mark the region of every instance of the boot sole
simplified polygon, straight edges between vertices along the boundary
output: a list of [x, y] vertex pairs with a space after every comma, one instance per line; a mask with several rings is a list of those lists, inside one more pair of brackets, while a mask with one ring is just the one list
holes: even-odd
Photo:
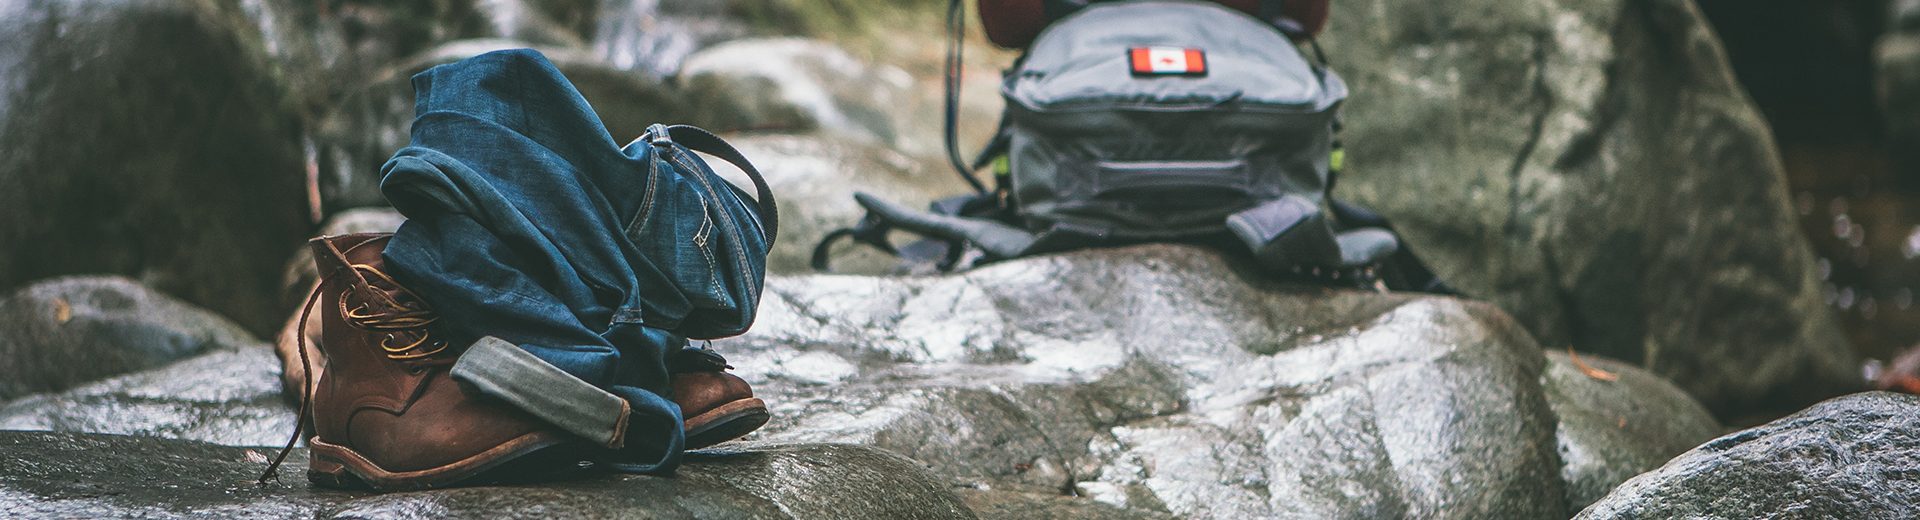
[[731, 402], [685, 421], [686, 439], [686, 449], [700, 449], [736, 439], [754, 431], [769, 422], [771, 416], [762, 400], [757, 398], [746, 398]]
[[311, 460], [308, 475], [310, 481], [319, 486], [347, 489], [368, 488], [381, 491], [414, 490], [453, 486], [495, 467], [530, 453], [562, 444], [562, 438], [543, 432], [533, 432], [514, 439], [490, 449], [455, 462], [432, 468], [408, 471], [392, 471], [386, 470], [350, 448], [332, 444], [314, 437], [310, 442]]

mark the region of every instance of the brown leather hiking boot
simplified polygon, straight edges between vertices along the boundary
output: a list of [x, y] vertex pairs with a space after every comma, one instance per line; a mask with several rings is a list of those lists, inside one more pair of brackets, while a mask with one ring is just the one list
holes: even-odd
[[709, 348], [686, 348], [670, 357], [672, 399], [682, 410], [686, 449], [699, 449], [738, 438], [758, 429], [769, 421], [770, 415], [763, 401], [754, 397], [750, 386], [744, 380], [724, 371], [732, 368], [721, 355]]
[[568, 437], [516, 408], [463, 389], [448, 373], [459, 352], [434, 336], [428, 327], [437, 317], [424, 302], [384, 273], [381, 253], [392, 235], [383, 233], [320, 237], [309, 242], [323, 280], [307, 304], [320, 312], [322, 338], [318, 345], [328, 364], [313, 384], [311, 404], [313, 430], [309, 479], [316, 484], [332, 487], [356, 487], [363, 485], [382, 490], [434, 488], [481, 480], [489, 470], [541, 450], [563, 445]]
[[685, 420], [686, 449], [699, 449], [742, 437], [766, 424], [771, 417], [763, 400], [754, 397], [749, 385], [739, 377], [724, 372], [714, 371], [675, 374], [672, 379], [673, 401], [680, 406]]

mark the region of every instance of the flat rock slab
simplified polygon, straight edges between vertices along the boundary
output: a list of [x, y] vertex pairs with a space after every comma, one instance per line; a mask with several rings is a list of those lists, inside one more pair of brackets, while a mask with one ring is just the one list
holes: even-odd
[[1816, 405], [1797, 414], [1764, 425], [1723, 436], [1676, 457], [1662, 467], [1629, 480], [1576, 518], [1811, 518], [1900, 519], [1920, 517], [1920, 470], [1915, 469], [1920, 457], [1920, 396], [1875, 392], [1840, 397]]
[[278, 364], [273, 352], [261, 344], [243, 348], [218, 350], [164, 367], [107, 379], [62, 392], [34, 395], [0, 405], [0, 430], [41, 430], [134, 435], [201, 441], [233, 446], [261, 446], [283, 444], [293, 431], [296, 407], [280, 392]]
[[13, 518], [270, 518], [519, 518], [782, 519], [843, 518], [937, 519], [975, 517], [947, 487], [911, 461], [873, 448], [825, 444], [748, 445], [693, 453], [675, 477], [608, 475], [537, 485], [477, 487], [385, 494], [314, 489], [304, 479], [306, 452], [296, 450], [281, 471], [282, 479], [262, 489], [253, 483], [273, 449], [228, 447], [196, 442], [110, 435], [0, 431], [0, 517]]

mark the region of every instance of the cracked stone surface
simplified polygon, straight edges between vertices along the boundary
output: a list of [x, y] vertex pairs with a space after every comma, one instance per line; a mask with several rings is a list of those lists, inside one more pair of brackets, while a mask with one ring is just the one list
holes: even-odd
[[1913, 470], [1913, 461], [1920, 456], [1920, 396], [1875, 392], [1838, 397], [1772, 423], [1722, 436], [1670, 460], [1665, 466], [1630, 479], [1575, 518], [1848, 518], [1875, 519], [1913, 518], [1920, 510], [1920, 475]]
[[1580, 349], [1644, 366], [1676, 382], [1723, 417], [1765, 410], [1787, 411], [1848, 389], [1857, 379], [1857, 361], [1823, 305], [1810, 247], [1794, 225], [1781, 165], [1764, 122], [1733, 78], [1719, 43], [1691, 1], [1544, 1], [1466, 0], [1440, 3], [1397, 0], [1334, 2], [1335, 27], [1320, 40], [1354, 93], [1344, 109], [1349, 166], [1335, 195], [1371, 206], [1393, 219], [1410, 245], [1454, 287], [1507, 309], [1546, 347]]

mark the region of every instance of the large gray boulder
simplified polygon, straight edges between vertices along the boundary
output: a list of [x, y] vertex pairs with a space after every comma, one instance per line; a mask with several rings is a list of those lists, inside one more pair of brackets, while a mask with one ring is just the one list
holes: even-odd
[[0, 1], [0, 88], [0, 291], [49, 276], [83, 273], [113, 273], [135, 276], [153, 287], [227, 315], [255, 331], [270, 330], [280, 311], [274, 304], [282, 253], [310, 228], [297, 111], [269, 66], [257, 33], [243, 29], [242, 20], [208, 2], [160, 2], [116, 0]]
[[1771, 133], [1731, 74], [1720, 45], [1691, 1], [1464, 0], [1449, 2], [1365, 0], [1334, 3], [1336, 25], [1321, 40], [1354, 92], [1345, 110], [1350, 167], [1336, 195], [1373, 206], [1395, 220], [1407, 242], [1453, 286], [1508, 310], [1547, 347], [1569, 346], [1645, 366], [1676, 382], [1721, 415], [1790, 409], [1841, 391], [1859, 378], [1857, 361], [1823, 303], [1808, 243], [1797, 231]]
[[[1256, 271], [1196, 248], [1156, 245], [1034, 258], [1003, 263], [959, 275], [903, 278], [813, 276], [772, 278], [754, 332], [715, 344], [771, 404], [778, 419], [756, 438], [792, 442], [848, 442], [872, 445], [907, 455], [969, 487], [1024, 493], [1077, 495], [1136, 514], [1207, 518], [1428, 517], [1562, 518], [1570, 512], [1570, 483], [1606, 486], [1658, 464], [1639, 452], [1684, 451], [1713, 420], [1686, 396], [1635, 368], [1607, 365], [1626, 374], [1620, 388], [1563, 380], [1530, 337], [1506, 315], [1486, 304], [1429, 296], [1365, 293], [1283, 285], [1248, 274]], [[1615, 410], [1636, 428], [1600, 429], [1583, 417]], [[1621, 404], [1553, 403], [1556, 396], [1603, 396]], [[1576, 468], [1562, 463], [1562, 449], [1571, 451]], [[1562, 425], [1560, 408], [1579, 423]]]
[[89, 276], [46, 280], [27, 286], [0, 300], [0, 402], [31, 393], [64, 390], [90, 381], [160, 366], [207, 351], [232, 349], [259, 344], [247, 332], [227, 319], [156, 292], [123, 277]]
[[1630, 479], [1576, 518], [1768, 518], [1773, 517], [1887, 519], [1913, 518], [1920, 513], [1920, 478], [1913, 469], [1916, 458], [1920, 458], [1920, 397], [1877, 392], [1851, 395], [1824, 402], [1794, 415], [1764, 425], [1723, 436], [1675, 458], [1661, 468]]
[[523, 518], [798, 519], [821, 518], [966, 519], [975, 517], [954, 494], [911, 461], [871, 448], [834, 445], [741, 445], [692, 455], [674, 478], [606, 475], [554, 483], [377, 494], [311, 488], [304, 480], [306, 451], [295, 451], [280, 470], [283, 477], [263, 488], [253, 484], [273, 450], [216, 446], [197, 442], [105, 435], [0, 431], [0, 513], [17, 518], [229, 518], [233, 517], [371, 519], [394, 518]]
[[[1371, 205], [1395, 220], [1408, 244], [1454, 286], [1507, 310], [1547, 347], [1577, 349], [1635, 363], [1673, 380], [1723, 416], [1781, 413], [1858, 385], [1858, 362], [1824, 305], [1810, 249], [1795, 225], [1770, 132], [1731, 74], [1718, 42], [1691, 1], [1469, 0], [1443, 3], [1394, 0], [1335, 2], [1334, 25], [1320, 40], [1354, 90], [1344, 109], [1349, 168], [1335, 196]], [[874, 101], [830, 93], [871, 73], [868, 66], [816, 71], [773, 58], [707, 74], [747, 88], [763, 77], [765, 113], [847, 113]], [[996, 109], [993, 67], [1009, 59], [973, 53], [963, 122], [991, 126]], [[942, 41], [899, 37], [865, 36], [894, 50], [900, 68], [935, 78]], [[939, 128], [893, 123], [894, 146], [912, 155], [938, 157]], [[937, 121], [937, 103], [882, 107], [917, 121]], [[899, 23], [866, 9], [841, 14], [851, 28]], [[916, 82], [904, 99], [924, 99], [939, 92], [938, 82]], [[764, 40], [744, 46], [816, 48], [796, 40]], [[862, 36], [814, 34], [829, 39], [862, 40]], [[820, 49], [818, 63], [843, 52]], [[968, 149], [981, 138], [963, 130]], [[924, 20], [938, 20], [937, 13], [914, 12]]]

